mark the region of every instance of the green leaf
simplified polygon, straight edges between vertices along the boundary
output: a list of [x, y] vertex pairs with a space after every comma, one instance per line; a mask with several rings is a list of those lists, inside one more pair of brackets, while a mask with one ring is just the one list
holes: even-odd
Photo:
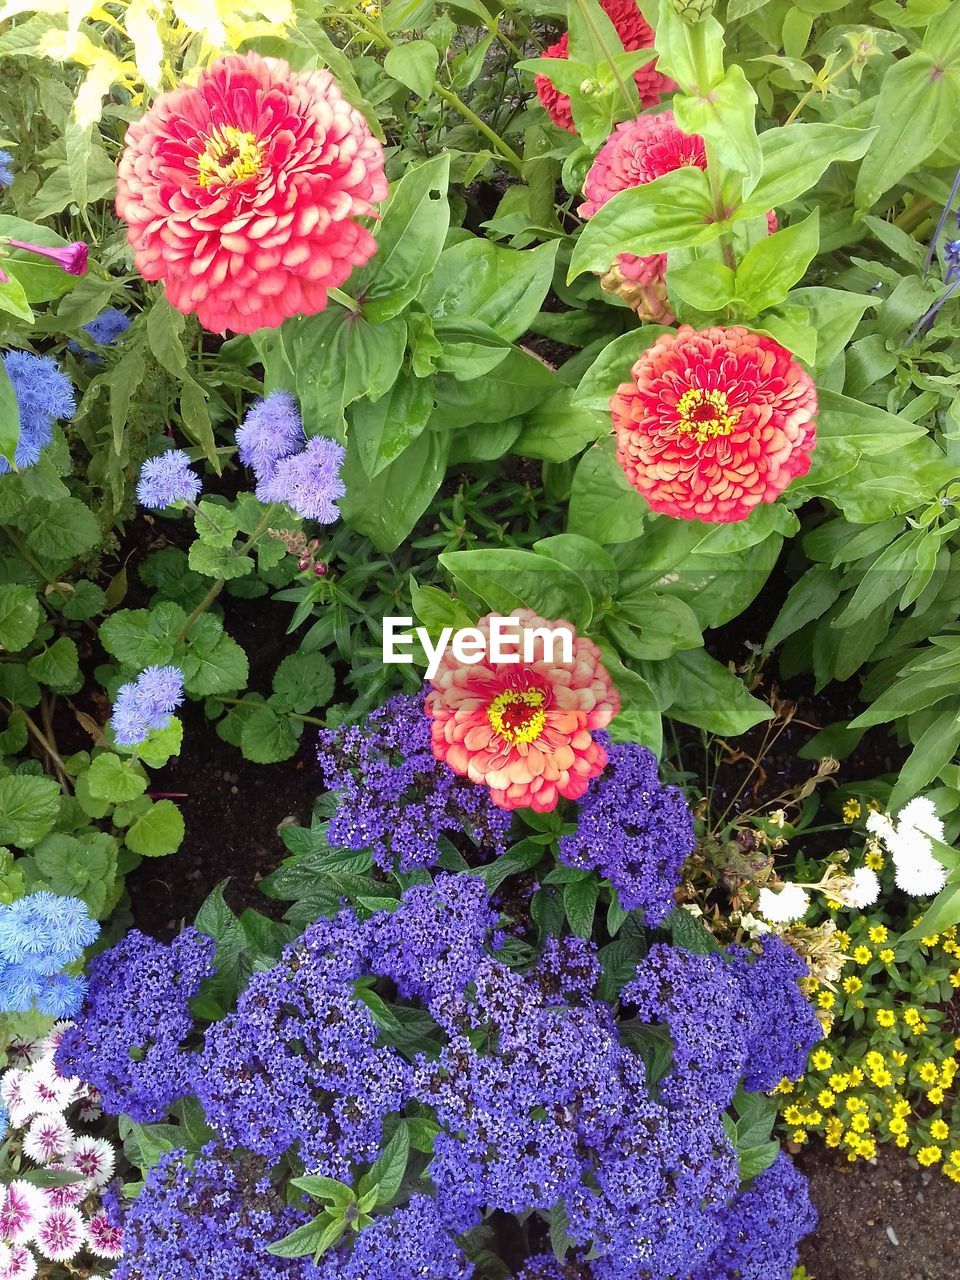
[[579, 574], [564, 565], [532, 552], [517, 549], [503, 548], [444, 553], [439, 558], [440, 565], [464, 588], [482, 598], [493, 611], [505, 615], [520, 606], [533, 609], [536, 614], [549, 620], [568, 619], [579, 631], [588, 627], [593, 610], [589, 588]]
[[943, 142], [955, 127], [960, 107], [960, 67], [955, 59], [952, 66], [945, 65], [941, 50], [920, 49], [888, 67], [881, 80], [873, 118], [876, 133], [860, 167], [855, 194], [856, 208], [864, 211], [906, 175], [924, 162]]
[[51, 832], [34, 848], [33, 856], [37, 869], [54, 892], [60, 895], [81, 897], [93, 917], [102, 919], [112, 910], [119, 895], [116, 878], [118, 841], [111, 835], [95, 830], [86, 830], [80, 838], [60, 832]]
[[567, 883], [564, 888], [563, 897], [564, 910], [571, 929], [578, 937], [587, 938], [591, 936], [595, 911], [599, 895], [599, 883], [595, 876], [576, 882]]
[[444, 477], [449, 446], [449, 435], [426, 431], [396, 459], [371, 479], [367, 477], [359, 460], [356, 441], [348, 439], [348, 452], [343, 471], [346, 494], [340, 503], [343, 518], [353, 529], [369, 538], [378, 551], [394, 551], [408, 535], [435, 495]]
[[360, 462], [367, 477], [373, 479], [421, 435], [433, 410], [434, 381], [432, 377], [420, 378], [401, 372], [391, 389], [376, 401], [362, 399], [354, 405], [351, 414], [351, 437], [355, 442]]
[[736, 212], [737, 219], [744, 219], [763, 215], [794, 200], [815, 185], [832, 162], [857, 160], [864, 155], [873, 135], [871, 130], [858, 130], [830, 124], [793, 124], [771, 128], [759, 136], [763, 158], [763, 175], [750, 196]]
[[40, 622], [41, 611], [35, 590], [27, 586], [16, 584], [0, 584], [0, 647], [9, 651], [18, 651], [26, 647], [34, 637]]
[[297, 1228], [279, 1241], [266, 1246], [266, 1252], [274, 1256], [285, 1257], [296, 1257], [312, 1255], [317, 1259], [340, 1238], [346, 1229], [346, 1223], [343, 1218], [324, 1212], [309, 1222]]
[[574, 394], [574, 404], [605, 414], [609, 424], [610, 400], [622, 384], [629, 383], [632, 368], [644, 353], [663, 335], [674, 331], [664, 326], [649, 324], [637, 330], [632, 330], [607, 343], [595, 360], [585, 372]]
[[699, 918], [683, 907], [676, 907], [664, 923], [664, 927], [669, 930], [675, 945], [696, 954], [709, 954], [720, 950], [717, 941]]
[[746, 318], [750, 318], [786, 300], [791, 287], [801, 279], [817, 252], [819, 245], [819, 210], [815, 209], [807, 218], [759, 241], [751, 248], [741, 262], [736, 275], [736, 294], [749, 308]]
[[174, 642], [187, 617], [185, 611], [175, 602], [163, 601], [151, 609], [119, 610], [108, 617], [100, 624], [99, 639], [105, 650], [126, 667], [139, 671], [150, 665], [169, 663], [174, 656]]
[[741, 679], [702, 650], [686, 650], [677, 652], [670, 660], [680, 672], [677, 692], [666, 711], [670, 717], [720, 734], [736, 735], [774, 716], [769, 706], [750, 695]]
[[31, 501], [28, 507], [31, 522], [25, 536], [26, 545], [39, 558], [56, 563], [65, 563], [96, 546], [101, 540], [100, 526], [92, 511], [81, 500], [66, 496], [53, 504], [40, 499]]
[[452, 317], [446, 320], [434, 320], [434, 333], [442, 348], [436, 362], [438, 372], [448, 374], [460, 381], [470, 381], [489, 373], [505, 360], [510, 350], [510, 345], [488, 326], [477, 320], [465, 317]]
[[712, 199], [706, 175], [698, 167], [684, 166], [651, 182], [619, 192], [598, 210], [584, 227], [574, 247], [568, 277], [568, 283], [587, 271], [606, 272], [617, 255], [624, 252], [641, 256], [704, 243], [717, 238], [726, 225], [714, 220]]
[[146, 329], [150, 350], [160, 365], [176, 379], [182, 381], [186, 372], [186, 357], [183, 345], [183, 333], [187, 317], [170, 305], [163, 293], [159, 293], [153, 305], [147, 314]]
[[393, 78], [426, 100], [431, 95], [439, 59], [439, 53], [435, 46], [426, 40], [414, 40], [395, 45], [389, 49], [384, 60], [384, 70]]
[[453, 316], [470, 317], [487, 325], [503, 339], [515, 341], [530, 328], [552, 283], [559, 241], [547, 242], [533, 249], [520, 251], [498, 246], [477, 237], [471, 237], [444, 250], [419, 298], [420, 305], [439, 321]]
[[222, 693], [232, 693], [246, 686], [249, 672], [249, 666], [246, 654], [233, 638], [223, 632], [223, 623], [217, 618], [207, 613], [198, 618], [190, 628], [186, 641], [186, 652], [179, 663], [183, 672], [186, 691], [193, 696], [199, 697]]
[[397, 315], [416, 296], [434, 269], [442, 250], [449, 225], [450, 213], [446, 194], [449, 180], [450, 155], [442, 154], [408, 170], [392, 191], [376, 234], [377, 252], [362, 270], [353, 274], [350, 284], [355, 296], [363, 299], [364, 316], [375, 323]]
[[406, 1121], [401, 1119], [395, 1132], [370, 1170], [360, 1178], [357, 1189], [358, 1198], [362, 1198], [372, 1189], [377, 1188], [375, 1206], [381, 1206], [389, 1203], [398, 1193], [406, 1170], [410, 1148], [410, 1136]]
[[0, 844], [13, 845], [23, 849], [29, 848], [36, 844], [53, 828], [60, 810], [60, 787], [55, 780], [30, 774], [9, 774], [0, 778]]
[[0, 309], [29, 324], [34, 324], [34, 314], [27, 300], [25, 290], [19, 279], [14, 274], [8, 274], [7, 279], [0, 284]]
[[230, 581], [247, 576], [255, 570], [254, 560], [250, 556], [237, 554], [234, 549], [214, 545], [198, 538], [191, 544], [188, 557], [189, 568], [196, 572], [215, 579], [221, 578]]
[[20, 437], [21, 427], [19, 404], [16, 394], [2, 361], [0, 361], [0, 455], [12, 464], [14, 461], [16, 449]]
[[356, 1198], [351, 1187], [344, 1183], [332, 1178], [318, 1175], [306, 1175], [290, 1179], [290, 1184], [297, 1189], [303, 1191], [314, 1199], [321, 1199], [330, 1201], [338, 1208], [342, 1209], [354, 1202]]
[[301, 652], [288, 655], [279, 665], [273, 679], [273, 694], [271, 702], [285, 709], [307, 714], [315, 708], [325, 706], [333, 694], [335, 677], [333, 669], [323, 654]]
[[171, 800], [162, 799], [153, 803], [150, 808], [127, 829], [124, 842], [132, 852], [148, 857], [162, 856], [175, 852], [182, 842], [185, 832], [184, 820], [181, 812]]
[[494, 423], [499, 426], [531, 410], [561, 385], [556, 373], [528, 353], [514, 348], [496, 368], [496, 377], [460, 383], [449, 375], [439, 375], [436, 381], [435, 398], [437, 407], [430, 421], [430, 428], [439, 431], [481, 423]]
[[605, 666], [620, 697], [621, 707], [610, 726], [611, 738], [618, 743], [633, 742], [642, 744], [659, 757], [662, 751], [662, 721], [660, 704], [652, 687], [644, 678], [625, 665], [608, 641], [601, 641], [600, 646]]
[[642, 534], [649, 511], [648, 503], [630, 485], [615, 458], [612, 442], [587, 450], [581, 459], [574, 476], [568, 510], [567, 532], [583, 534], [602, 544], [608, 545], [630, 541]]
[[90, 793], [93, 797], [119, 803], [134, 799], [145, 791], [147, 786], [147, 778], [131, 762], [122, 760], [115, 754], [105, 752], [95, 757], [86, 775]]
[[573, 457], [610, 430], [609, 414], [582, 407], [575, 402], [573, 389], [564, 385], [551, 393], [539, 404], [524, 415], [522, 429], [512, 446], [512, 451], [517, 454], [552, 462], [563, 462]]
[[42, 652], [31, 658], [28, 664], [28, 672], [34, 678], [58, 693], [69, 693], [76, 692], [83, 682], [79, 672], [79, 663], [76, 643], [70, 637], [60, 636]]
[[561, 534], [538, 540], [534, 545], [534, 550], [539, 554], [546, 555], [574, 570], [587, 585], [595, 604], [605, 604], [616, 594], [619, 574], [612, 556], [602, 546], [591, 539], [577, 534]]
[[949, 707], [938, 715], [916, 741], [909, 756], [900, 769], [896, 784], [889, 797], [888, 806], [892, 813], [897, 810], [913, 797], [921, 793], [956, 756], [960, 747], [960, 717], [954, 707]]
[[[704, 136], [711, 145], [717, 161], [725, 170], [744, 175], [749, 189], [761, 169], [761, 149], [756, 130], [756, 114], [757, 96], [741, 67], [734, 64], [728, 67], [720, 80], [693, 96], [677, 96], [674, 107], [677, 124], [684, 132]], [[711, 17], [709, 23], [717, 21]]]
[[240, 746], [245, 758], [256, 763], [267, 764], [280, 762], [294, 755], [299, 744], [286, 715], [280, 715], [269, 705], [255, 707], [244, 719], [240, 736]]
[[926, 435], [924, 426], [860, 401], [826, 390], [821, 390], [818, 395], [818, 408], [817, 425], [818, 447], [826, 440], [841, 439], [865, 456], [878, 456], [901, 450], [912, 442]]
[[146, 739], [136, 746], [136, 756], [151, 768], [159, 768], [166, 764], [172, 756], [179, 755], [183, 737], [183, 725], [177, 717], [171, 716], [167, 725], [161, 728], [151, 730]]
[[955, 924], [960, 923], [960, 885], [951, 880], [935, 898], [918, 924], [900, 937], [899, 942], [902, 943], [939, 933]]

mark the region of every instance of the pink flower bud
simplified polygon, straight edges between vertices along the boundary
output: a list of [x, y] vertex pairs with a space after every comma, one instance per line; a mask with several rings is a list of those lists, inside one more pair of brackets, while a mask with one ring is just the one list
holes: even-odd
[[85, 242], [74, 242], [59, 249], [11, 239], [8, 242], [11, 248], [17, 248], [46, 257], [57, 263], [67, 274], [79, 276], [86, 274], [89, 248]]

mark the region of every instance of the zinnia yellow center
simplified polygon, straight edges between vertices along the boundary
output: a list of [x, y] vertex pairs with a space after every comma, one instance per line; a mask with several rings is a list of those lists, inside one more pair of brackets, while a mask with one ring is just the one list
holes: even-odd
[[728, 405], [726, 393], [716, 390], [706, 391], [699, 388], [689, 388], [677, 401], [678, 429], [682, 434], [694, 434], [699, 443], [711, 438], [729, 435], [738, 422], [739, 412]]
[[208, 188], [215, 184], [220, 185], [243, 182], [259, 174], [263, 155], [262, 146], [253, 133], [242, 131], [233, 126], [225, 125], [215, 127], [207, 139], [205, 149], [197, 156], [198, 182], [201, 187]]
[[546, 714], [544, 709], [545, 695], [541, 689], [529, 688], [522, 691], [507, 690], [498, 695], [491, 704], [487, 713], [489, 722], [496, 733], [512, 744], [533, 742], [541, 735], [546, 723]]

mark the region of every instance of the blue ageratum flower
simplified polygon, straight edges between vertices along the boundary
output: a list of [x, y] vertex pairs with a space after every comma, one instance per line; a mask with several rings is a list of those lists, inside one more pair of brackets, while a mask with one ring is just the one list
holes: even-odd
[[[3, 363], [17, 398], [21, 427], [20, 438], [14, 455], [17, 468], [22, 469], [36, 464], [42, 452], [52, 442], [53, 426], [56, 421], [71, 419], [75, 411], [76, 403], [72, 384], [53, 358], [15, 349], [4, 354]], [[0, 456], [0, 475], [12, 471], [9, 462]]]
[[14, 179], [14, 174], [13, 169], [14, 159], [12, 155], [5, 150], [0, 150], [0, 187], [4, 188], [10, 186]]
[[[81, 327], [98, 346], [109, 346], [118, 340], [131, 327], [131, 320], [124, 311], [114, 307], [108, 307], [97, 315], [93, 320]], [[67, 349], [76, 354], [82, 354], [87, 362], [95, 364], [101, 363], [101, 356], [94, 352], [86, 351], [74, 340], [69, 340]]]
[[86, 904], [76, 897], [61, 897], [45, 890], [0, 906], [0, 1012], [9, 1013], [39, 1012], [58, 1019], [71, 1017], [80, 1009], [85, 989], [85, 980], [62, 971], [81, 958], [86, 947], [99, 937], [100, 926], [89, 914]]
[[175, 449], [144, 461], [137, 486], [137, 496], [140, 503], [146, 507], [156, 510], [164, 509], [179, 501], [195, 502], [202, 488], [200, 479], [193, 470], [188, 456], [184, 451]]
[[301, 517], [325, 524], [333, 523], [340, 515], [336, 502], [346, 491], [340, 473], [345, 454], [344, 448], [335, 440], [320, 436], [313, 436], [302, 451], [278, 462], [271, 476], [257, 485], [256, 496], [263, 502], [284, 502]]
[[305, 439], [301, 417], [294, 396], [285, 390], [277, 390], [254, 404], [236, 433], [238, 455], [242, 463], [253, 470], [259, 483], [271, 478], [279, 461], [296, 453], [304, 447]]
[[111, 723], [116, 741], [121, 745], [134, 746], [144, 741], [151, 731], [166, 727], [174, 711], [181, 705], [184, 696], [182, 671], [177, 666], [150, 666], [140, 673], [136, 681], [122, 685], [118, 691], [114, 704]]

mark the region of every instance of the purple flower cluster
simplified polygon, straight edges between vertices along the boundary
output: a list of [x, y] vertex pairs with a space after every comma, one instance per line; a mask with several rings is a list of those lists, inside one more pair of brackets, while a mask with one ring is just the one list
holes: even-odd
[[142, 671], [135, 681], [122, 685], [119, 689], [114, 703], [111, 724], [116, 741], [122, 745], [135, 745], [144, 741], [150, 732], [168, 726], [171, 715], [183, 702], [183, 673], [176, 666], [151, 666]]
[[194, 1025], [188, 1002], [198, 993], [202, 980], [213, 973], [214, 940], [189, 927], [167, 947], [133, 929], [114, 947], [94, 958], [88, 969], [89, 989], [81, 1016], [65, 1034], [55, 1057], [60, 1071], [95, 1085], [102, 1092], [104, 1108], [114, 1114], [125, 1113], [140, 1122], [161, 1121], [174, 1101], [192, 1092], [192, 1067], [196, 1057], [182, 1048]]
[[254, 471], [257, 481], [256, 496], [263, 503], [286, 503], [301, 517], [326, 524], [332, 523], [340, 516], [336, 501], [346, 492], [339, 473], [346, 453], [338, 441], [323, 436], [305, 437], [301, 417], [294, 397], [287, 391], [275, 390], [252, 407], [236, 434], [239, 459]]
[[424, 1280], [471, 1280], [475, 1271], [453, 1237], [467, 1225], [459, 1222], [452, 1232], [450, 1222], [442, 1217], [435, 1201], [424, 1195], [414, 1195], [406, 1205], [378, 1218], [358, 1235], [351, 1249], [345, 1244], [324, 1257], [317, 1268], [316, 1280]]
[[101, 926], [90, 917], [86, 904], [76, 897], [63, 897], [42, 890], [7, 904], [0, 904], [0, 1013], [27, 1013], [34, 1011], [59, 1019], [73, 1016], [81, 1006], [86, 982], [81, 978], [61, 971], [82, 957], [84, 949], [97, 939]]
[[576, 832], [559, 839], [559, 858], [569, 866], [597, 870], [617, 891], [621, 906], [627, 911], [643, 908], [647, 925], [659, 925], [674, 908], [674, 894], [684, 862], [695, 846], [692, 816], [680, 789], [660, 784], [656, 757], [646, 748], [637, 744], [615, 744], [603, 733], [609, 763], [601, 776], [593, 782], [579, 806]]
[[309, 1170], [338, 1178], [349, 1176], [350, 1162], [373, 1161], [379, 1152], [384, 1117], [402, 1108], [406, 1096], [408, 1069], [397, 1051], [378, 1046], [379, 1030], [368, 1008], [355, 993], [353, 984], [365, 974], [362, 951], [365, 931], [352, 913], [344, 912], [333, 921], [321, 920], [285, 951], [278, 965], [252, 976], [233, 1013], [208, 1031], [204, 1051], [197, 1067], [196, 1089], [211, 1125], [227, 1144], [241, 1146], [266, 1157], [278, 1157], [293, 1146]]
[[[54, 421], [71, 419], [76, 408], [73, 386], [53, 358], [14, 349], [3, 357], [4, 368], [15, 392], [20, 416], [20, 436], [14, 455], [16, 466], [20, 469], [36, 464], [43, 450], [51, 443]], [[9, 461], [0, 456], [0, 475], [11, 472]]]
[[803, 997], [797, 981], [807, 973], [802, 960], [776, 936], [764, 938], [759, 958], [740, 948], [703, 955], [656, 944], [640, 964], [635, 978], [622, 989], [621, 1001], [635, 1007], [637, 1019], [645, 1023], [667, 1023], [673, 1046], [673, 1063], [661, 1086], [661, 1095], [677, 1102], [708, 1098], [719, 1109], [730, 1105], [741, 1077], [748, 1090], [770, 1091], [785, 1075], [794, 1078], [802, 1074], [810, 1048], [823, 1036], [815, 1011]]
[[189, 457], [183, 450], [173, 449], [146, 460], [142, 466], [136, 490], [138, 501], [144, 506], [153, 510], [162, 510], [180, 501], [194, 503], [201, 490], [201, 480], [192, 468]]
[[773, 1164], [740, 1193], [728, 1208], [724, 1218], [724, 1238], [720, 1245], [701, 1266], [692, 1273], [690, 1280], [769, 1280], [789, 1277], [798, 1261], [797, 1244], [816, 1227], [817, 1213], [810, 1201], [807, 1180], [795, 1170], [788, 1157], [781, 1153]]
[[440, 837], [468, 833], [482, 849], [498, 854], [505, 850], [511, 815], [492, 804], [488, 790], [459, 777], [435, 758], [431, 749], [429, 721], [423, 710], [424, 694], [413, 695], [397, 695], [368, 717], [365, 723], [320, 732], [318, 756], [327, 789], [338, 793], [338, 808], [327, 830], [331, 844], [354, 850], [370, 849], [376, 863], [382, 868], [402, 871], [434, 865], [441, 855]]
[[287, 1205], [260, 1162], [243, 1153], [222, 1153], [210, 1144], [193, 1160], [176, 1150], [162, 1156], [148, 1176], [145, 1186], [126, 1212], [124, 1220], [124, 1258], [113, 1273], [113, 1280], [196, 1280], [201, 1274], [205, 1280], [305, 1280], [314, 1270], [301, 1259], [283, 1259], [267, 1254], [267, 1245], [284, 1236], [307, 1220], [305, 1214]]
[[12, 154], [4, 150], [0, 150], [0, 187], [6, 187], [11, 185], [14, 179], [14, 174], [13, 170], [14, 160]]

